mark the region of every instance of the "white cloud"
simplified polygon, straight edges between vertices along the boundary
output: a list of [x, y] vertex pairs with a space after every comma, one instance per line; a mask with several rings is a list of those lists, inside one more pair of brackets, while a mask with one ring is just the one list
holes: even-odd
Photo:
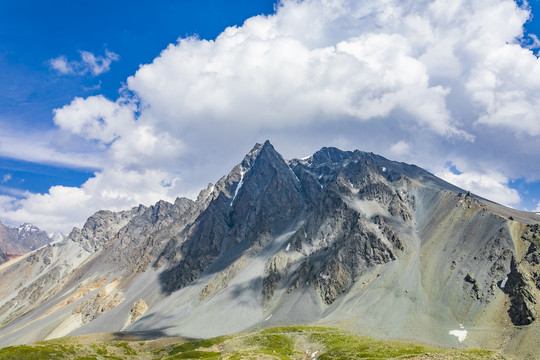
[[489, 173], [484, 173], [474, 172], [474, 171], [457, 174], [449, 169], [444, 169], [444, 170], [436, 173], [435, 175], [463, 189], [471, 192], [480, 196], [507, 206], [515, 205], [520, 203], [521, 199], [519, 194], [516, 190], [509, 187], [507, 178], [502, 174], [493, 171]]
[[171, 45], [151, 64], [143, 66], [136, 74], [128, 79], [128, 86], [156, 118], [164, 119], [172, 127], [180, 129], [193, 123], [225, 127], [242, 126], [254, 131], [264, 128], [281, 129], [310, 123], [315, 119], [326, 121], [348, 118], [363, 121], [388, 116], [395, 108], [407, 112], [421, 125], [441, 135], [454, 135], [470, 138], [463, 130], [456, 128], [446, 108], [444, 99], [448, 91], [443, 86], [429, 86], [425, 65], [413, 57], [413, 50], [403, 36], [398, 34], [362, 34], [342, 39], [331, 45], [313, 48], [286, 33], [291, 29], [280, 29], [277, 22], [283, 9], [274, 18], [258, 17], [250, 19], [240, 28], [228, 28], [214, 41], [202, 41], [195, 38], [181, 39], [177, 45]]
[[116, 53], [105, 50], [105, 57], [100, 56], [96, 57], [93, 53], [86, 51], [81, 51], [81, 57], [82, 61], [89, 69], [94, 76], [96, 76], [102, 73], [109, 71], [112, 61], [118, 61], [120, 57]]
[[119, 55], [106, 49], [105, 51], [105, 56], [97, 56], [90, 52], [86, 51], [80, 51], [81, 61], [70, 61], [63, 55], [53, 59], [49, 60], [50, 67], [59, 73], [65, 75], [71, 74], [82, 75], [90, 73], [94, 76], [96, 76], [109, 71], [111, 63], [120, 59]]
[[95, 148], [88, 148], [89, 145], [84, 143], [83, 139], [78, 138], [72, 139], [70, 134], [66, 132], [54, 133], [56, 132], [33, 132], [27, 130], [23, 131], [11, 129], [2, 123], [2, 133], [0, 133], [0, 156], [10, 158], [31, 162], [44, 163], [73, 168], [97, 169], [102, 167], [104, 163], [102, 150]]
[[12, 175], [8, 173], [9, 174], [5, 174], [2, 179], [1, 183], [5, 183], [9, 182], [12, 178]]
[[119, 137], [122, 132], [135, 126], [134, 110], [132, 106], [118, 102], [113, 102], [100, 95], [90, 97], [86, 99], [76, 98], [69, 104], [59, 109], [54, 110], [54, 121], [56, 125], [75, 134], [79, 135], [88, 140], [96, 140], [103, 143], [109, 144]]
[[[50, 220], [56, 224], [81, 224], [87, 214], [101, 208], [119, 208], [194, 193], [209, 181], [214, 181], [231, 168], [254, 143], [268, 138], [290, 158], [335, 143], [399, 157], [425, 167], [437, 169], [448, 160], [467, 163], [466, 171], [458, 176], [447, 169], [438, 172], [441, 176], [476, 193], [506, 204], [519, 205], [520, 195], [508, 185], [508, 177], [539, 180], [540, 124], [540, 62], [523, 41], [523, 25], [530, 16], [529, 10], [509, 0], [450, 1], [442, 0], [422, 1], [282, 0], [275, 15], [249, 18], [242, 26], [228, 27], [215, 40], [202, 40], [195, 37], [184, 38], [169, 46], [150, 64], [143, 65], [127, 82], [118, 101], [100, 96], [76, 99], [55, 112], [54, 122], [62, 132], [92, 148], [100, 162], [97, 174], [80, 188], [52, 188], [48, 194], [29, 196], [6, 215], [36, 219], [59, 216]], [[119, 57], [108, 51], [104, 57], [81, 51], [81, 61], [69, 61], [64, 55], [50, 61], [51, 67], [60, 73], [100, 75]], [[71, 209], [70, 196], [78, 198], [82, 208]], [[0, 153], [15, 152], [16, 147], [3, 147], [0, 139]], [[76, 141], [65, 141], [62, 149], [71, 150]], [[68, 151], [71, 160], [81, 152]], [[45, 215], [38, 204], [50, 210]]]
[[409, 154], [410, 150], [410, 145], [406, 142], [402, 140], [401, 140], [390, 147], [390, 153], [397, 156], [400, 156]]
[[19, 199], [9, 196], [0, 196], [0, 220], [13, 225], [28, 222], [48, 231], [59, 231], [67, 233], [75, 226], [80, 227], [86, 218], [94, 212], [100, 209], [108, 209], [118, 211], [127, 209], [138, 204], [152, 204], [158, 199], [173, 201], [179, 189], [174, 186], [174, 180], [166, 173], [156, 170], [139, 171], [120, 169], [107, 169], [91, 178], [79, 188], [74, 187], [54, 186], [45, 194], [26, 193], [24, 199]]
[[58, 57], [50, 60], [50, 64], [51, 68], [57, 71], [62, 74], [70, 74], [74, 72], [72, 65], [70, 65], [66, 57], [64, 56], [60, 56]]
[[525, 45], [527, 46], [526, 47], [532, 50], [540, 48], [540, 41], [537, 36], [538, 35], [532, 34], [528, 34], [528, 36], [530, 39], [530, 43]]

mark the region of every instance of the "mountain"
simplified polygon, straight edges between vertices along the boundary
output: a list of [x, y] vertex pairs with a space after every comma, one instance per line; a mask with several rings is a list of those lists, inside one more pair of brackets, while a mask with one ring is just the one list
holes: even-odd
[[24, 224], [18, 227], [18, 228], [6, 226], [0, 222], [0, 264], [24, 254], [35, 250], [53, 241], [59, 241], [64, 237], [58, 233], [49, 234], [30, 224]]
[[540, 216], [507, 208], [447, 183], [417, 166], [391, 161], [371, 153], [324, 148], [305, 159], [285, 160], [269, 142], [256, 145], [230, 173], [202, 191], [195, 201], [179, 197], [174, 203], [161, 201], [150, 207], [141, 205], [122, 212], [99, 211], [88, 219], [82, 229], [74, 229], [66, 238], [0, 266], [0, 347], [69, 335], [122, 331], [158, 336], [209, 337], [280, 324], [322, 324], [339, 326], [383, 339], [400, 339], [453, 347], [488, 347], [524, 357], [538, 353], [540, 281]]

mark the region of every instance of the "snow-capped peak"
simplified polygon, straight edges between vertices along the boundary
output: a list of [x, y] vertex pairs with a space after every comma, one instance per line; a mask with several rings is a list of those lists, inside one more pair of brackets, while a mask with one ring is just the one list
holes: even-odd
[[19, 225], [18, 231], [19, 235], [21, 232], [35, 232], [39, 231], [39, 229], [31, 224], [26, 223], [20, 226]]

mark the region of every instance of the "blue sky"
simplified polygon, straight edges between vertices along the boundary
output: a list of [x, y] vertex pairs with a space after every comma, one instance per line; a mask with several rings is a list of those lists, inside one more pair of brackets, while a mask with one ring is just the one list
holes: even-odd
[[[88, 2], [23, 0], [19, 1], [0, 1], [0, 109], [0, 124], [17, 132], [54, 130], [53, 110], [68, 103], [75, 97], [85, 97], [98, 94], [114, 99], [128, 76], [133, 75], [140, 65], [151, 62], [168, 44], [173, 43], [180, 37], [196, 35], [204, 39], [213, 39], [228, 26], [241, 25], [246, 18], [256, 15], [273, 13], [274, 1], [222, 0], [184, 1], [171, 0], [159, 1], [151, 5], [146, 1], [94, 1]], [[47, 160], [38, 163], [11, 156], [0, 156], [0, 194], [7, 195], [19, 194], [26, 190], [45, 194], [52, 185], [79, 186], [85, 182], [98, 167]], [[80, 51], [87, 51], [102, 56], [106, 50], [117, 53], [121, 59], [111, 64], [109, 71], [96, 76], [89, 73], [78, 76], [65, 76], [51, 69], [49, 61], [62, 55], [73, 61], [80, 61]], [[1, 183], [2, 177], [11, 175], [11, 180]]]
[[100, 208], [122, 209], [142, 203], [150, 204], [161, 198], [172, 200], [177, 196], [192, 196], [230, 170], [255, 143], [269, 139], [286, 158], [305, 156], [324, 146], [373, 151], [392, 159], [415, 163], [458, 185], [513, 207], [534, 211], [540, 207], [540, 119], [536, 118], [540, 81], [528, 75], [540, 69], [536, 56], [540, 26], [540, 4], [535, 0], [526, 4], [503, 0], [479, 1], [477, 5], [424, 1], [412, 7], [398, 0], [376, 5], [366, 1], [330, 0], [282, 1], [217, 0], [148, 2], [144, 1], [0, 1], [0, 178], [0, 221], [12, 224], [32, 222], [45, 229], [67, 231]]

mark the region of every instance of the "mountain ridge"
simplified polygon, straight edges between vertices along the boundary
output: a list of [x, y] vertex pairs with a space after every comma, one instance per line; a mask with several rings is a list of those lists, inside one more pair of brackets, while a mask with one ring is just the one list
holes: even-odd
[[37, 249], [53, 241], [60, 241], [64, 236], [59, 233], [48, 233], [28, 223], [25, 223], [17, 227], [6, 226], [0, 222], [0, 264]]
[[[62, 336], [108, 331], [161, 331], [164, 335], [208, 337], [282, 323], [316, 323], [345, 324], [353, 330], [382, 338], [414, 340], [445, 346], [485, 346], [511, 348], [517, 342], [530, 343], [538, 333], [537, 316], [540, 285], [540, 234], [537, 215], [506, 208], [454, 187], [417, 166], [392, 161], [372, 153], [323, 148], [308, 158], [285, 160], [268, 141], [254, 147], [230, 173], [202, 190], [195, 201], [179, 197], [174, 203], [162, 201], [148, 207], [142, 205], [119, 213], [101, 211], [91, 216], [82, 229], [74, 229], [66, 239], [35, 252], [7, 266], [0, 266], [0, 275], [5, 279], [0, 286], [0, 307], [0, 346]], [[449, 333], [462, 325], [469, 334], [463, 343]]]

